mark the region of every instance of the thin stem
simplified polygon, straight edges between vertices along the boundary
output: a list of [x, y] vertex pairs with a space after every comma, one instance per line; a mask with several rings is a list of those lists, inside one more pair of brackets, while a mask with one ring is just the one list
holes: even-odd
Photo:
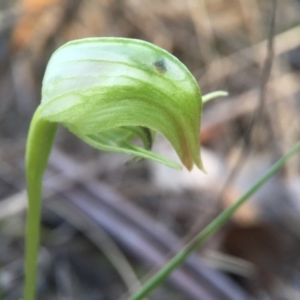
[[40, 238], [40, 225], [41, 205], [42, 185], [43, 175], [46, 168], [56, 130], [56, 124], [42, 120], [39, 115], [39, 110], [37, 110], [32, 120], [30, 127], [29, 136], [27, 141], [26, 156], [26, 175], [27, 183], [28, 205], [26, 227], [26, 242], [25, 265], [25, 279], [24, 300], [34, 300], [36, 292], [37, 270], [38, 253]]
[[287, 160], [300, 151], [300, 142], [298, 142], [293, 148], [273, 165], [258, 181], [235, 202], [225, 210], [217, 217], [206, 227], [192, 240], [176, 255], [161, 269], [151, 278], [146, 282], [138, 292], [129, 298], [129, 300], [141, 300], [157, 287], [177, 268], [185, 261], [187, 257], [206, 241], [210, 237], [233, 215], [235, 211], [267, 181], [285, 164]]
[[209, 101], [218, 97], [221, 97], [228, 96], [228, 92], [224, 91], [216, 91], [209, 93], [203, 96], [202, 97], [202, 102], [205, 103]]

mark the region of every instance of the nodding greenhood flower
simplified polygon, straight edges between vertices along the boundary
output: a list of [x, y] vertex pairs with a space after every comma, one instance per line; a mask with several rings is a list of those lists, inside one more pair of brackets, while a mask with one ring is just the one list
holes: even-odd
[[[36, 258], [38, 249], [41, 188], [43, 174], [45, 170], [58, 123], [62, 124], [81, 139], [92, 146], [105, 151], [126, 153], [137, 157], [151, 159], [175, 168], [180, 166], [150, 151], [156, 132], [161, 134], [172, 144], [184, 166], [191, 171], [194, 164], [203, 170], [200, 154], [199, 133], [202, 109], [201, 95], [197, 82], [185, 66], [176, 58], [166, 51], [150, 43], [138, 40], [119, 38], [89, 38], [70, 42], [59, 48], [51, 57], [44, 77], [42, 91], [42, 101], [35, 113], [30, 128], [26, 152], [26, 167], [28, 187], [28, 203], [27, 230], [25, 300], [33, 300], [36, 275]], [[144, 147], [133, 144], [135, 137], [140, 137]]]
[[[39, 118], [55, 123], [61, 123], [80, 138], [92, 146], [104, 151], [121, 152], [136, 156], [155, 160], [173, 167], [178, 167], [178, 165], [153, 153], [150, 149], [156, 132], [160, 133], [166, 137], [175, 149], [184, 166], [191, 170], [194, 164], [201, 168], [199, 133], [202, 107], [201, 95], [197, 82], [185, 66], [176, 58], [166, 51], [152, 44], [139, 40], [119, 38], [90, 38], [70, 42], [58, 49], [52, 56], [48, 65], [43, 82], [41, 105], [38, 109]], [[131, 142], [134, 136], [140, 137], [145, 148], [138, 147]]]

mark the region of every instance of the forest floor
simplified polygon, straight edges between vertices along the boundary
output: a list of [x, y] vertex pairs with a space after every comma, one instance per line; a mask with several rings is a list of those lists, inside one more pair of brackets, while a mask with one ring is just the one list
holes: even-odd
[[[135, 0], [62, 0], [0, 0], [0, 299], [17, 300], [22, 296], [23, 280], [24, 230], [26, 207], [26, 190], [24, 170], [24, 157], [27, 134], [31, 118], [40, 101], [41, 84], [46, 65], [52, 53], [67, 41], [84, 37], [117, 36], [147, 40], [173, 53], [188, 67], [197, 80], [203, 94], [218, 90], [227, 90], [230, 96], [214, 100], [205, 105], [200, 135], [203, 159], [208, 175], [195, 169], [191, 172], [172, 170], [146, 160], [136, 164], [125, 164], [130, 158], [118, 154], [102, 153], [85, 145], [64, 128], [59, 129], [45, 178], [38, 292], [38, 299], [106, 300], [125, 299], [151, 274], [226, 207], [232, 203], [264, 173], [273, 163], [300, 139], [300, 2], [296, 0], [277, 1], [239, 0], [184, 0], [147, 1]], [[179, 300], [300, 299], [300, 154], [294, 158], [238, 211], [222, 230], [194, 255], [161, 287], [148, 297], [153, 300], [172, 299]], [[175, 156], [169, 145], [159, 136], [153, 150], [168, 157]], [[276, 21], [273, 27], [274, 37], [270, 36], [272, 11], [276, 7]]]

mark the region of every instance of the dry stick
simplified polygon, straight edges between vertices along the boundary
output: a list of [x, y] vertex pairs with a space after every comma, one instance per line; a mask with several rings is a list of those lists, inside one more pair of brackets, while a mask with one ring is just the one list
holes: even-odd
[[[197, 72], [198, 74], [202, 74], [201, 76], [206, 84], [212, 84], [218, 82], [222, 80], [226, 77], [243, 70], [251, 66], [254, 62], [259, 65], [263, 63], [262, 57], [267, 44], [269, 40], [264, 40], [252, 46], [235, 52], [227, 56], [215, 59], [206, 69], [204, 73], [203, 72], [203, 69], [198, 69]], [[299, 25], [280, 33], [276, 34], [274, 37], [274, 44], [276, 48], [276, 56], [281, 55], [295, 48], [299, 47], [300, 43], [299, 37], [300, 33], [300, 27]], [[213, 82], [206, 82], [206, 77], [213, 79]], [[250, 61], [250, 58], [253, 53], [258, 53], [253, 57]], [[212, 72], [215, 76], [209, 76]]]
[[262, 72], [260, 85], [259, 88], [259, 104], [257, 110], [253, 113], [245, 135], [243, 141], [242, 149], [235, 165], [231, 173], [227, 179], [222, 190], [221, 189], [220, 195], [224, 195], [228, 187], [234, 180], [238, 174], [242, 167], [246, 159], [252, 150], [249, 146], [250, 141], [252, 132], [256, 122], [260, 119], [263, 114], [265, 109], [266, 95], [266, 87], [269, 80], [273, 63], [274, 57], [274, 49], [273, 44], [275, 32], [275, 25], [277, 4], [277, 0], [272, 0], [272, 7], [270, 25], [270, 29], [268, 37], [267, 50], [267, 55]]
[[95, 222], [91, 220], [83, 214], [81, 210], [76, 210], [73, 206], [66, 202], [56, 201], [45, 202], [47, 208], [54, 212], [56, 214], [62, 217], [69, 223], [84, 234], [95, 245], [99, 248], [107, 258], [118, 273], [125, 285], [130, 291], [132, 295], [137, 289], [141, 287], [141, 284], [136, 275], [133, 269], [129, 263], [127, 259], [113, 239], [107, 234], [105, 230], [95, 224]]
[[[228, 188], [237, 176], [239, 172], [242, 168], [246, 159], [252, 150], [249, 146], [251, 135], [255, 126], [256, 122], [260, 119], [264, 112], [266, 99], [266, 87], [269, 80], [273, 63], [274, 57], [274, 48], [275, 24], [276, 18], [277, 0], [272, 0], [272, 8], [271, 12], [270, 23], [267, 46], [267, 54], [262, 71], [260, 84], [259, 89], [259, 101], [257, 109], [253, 112], [252, 117], [249, 124], [245, 134], [243, 140], [242, 148], [238, 158], [231, 172], [228, 176], [216, 199], [221, 199], [226, 192]], [[203, 228], [204, 220], [200, 219], [190, 230], [188, 234], [184, 237], [183, 242], [189, 241], [196, 233]], [[214, 214], [215, 210], [215, 205], [209, 209], [206, 219]], [[219, 203], [216, 200], [215, 203]]]

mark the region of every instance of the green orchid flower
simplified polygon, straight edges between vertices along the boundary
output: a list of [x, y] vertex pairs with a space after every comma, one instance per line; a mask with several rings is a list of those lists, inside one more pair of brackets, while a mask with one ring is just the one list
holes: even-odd
[[[39, 240], [39, 231], [42, 185], [42, 178], [47, 165], [57, 126], [59, 122], [88, 144], [101, 150], [128, 154], [138, 158], [151, 159], [174, 168], [180, 168], [181, 166], [152, 152], [151, 147], [156, 133], [160, 133], [172, 144], [184, 166], [190, 171], [194, 165], [203, 170], [200, 154], [200, 145], [199, 136], [202, 108], [201, 94], [197, 82], [185, 66], [176, 58], [166, 51], [145, 41], [121, 38], [88, 38], [67, 43], [58, 49], [52, 56], [47, 67], [42, 86], [42, 100], [34, 115], [30, 127], [26, 152], [26, 171], [28, 191], [28, 207], [26, 241], [26, 261], [25, 300], [35, 300], [35, 285], [37, 273], [37, 260]], [[135, 145], [136, 136], [140, 139], [144, 147]], [[216, 96], [212, 94], [207, 100]]]
[[[155, 160], [173, 167], [179, 166], [151, 152], [149, 148], [154, 138], [154, 132], [159, 132], [168, 139], [178, 154], [182, 162], [188, 169], [192, 168], [194, 163], [201, 169], [199, 134], [202, 106], [200, 90], [194, 78], [184, 65], [176, 58], [166, 51], [152, 44], [139, 40], [116, 38], [91, 38], [67, 43], [56, 51], [51, 58], [47, 68], [43, 82], [42, 95], [42, 102], [36, 113], [36, 123], [41, 119], [53, 123], [61, 123], [76, 135], [92, 146], [105, 151], [120, 152], [136, 156]], [[134, 135], [139, 135], [145, 145], [145, 149], [138, 147], [130, 142]]]

